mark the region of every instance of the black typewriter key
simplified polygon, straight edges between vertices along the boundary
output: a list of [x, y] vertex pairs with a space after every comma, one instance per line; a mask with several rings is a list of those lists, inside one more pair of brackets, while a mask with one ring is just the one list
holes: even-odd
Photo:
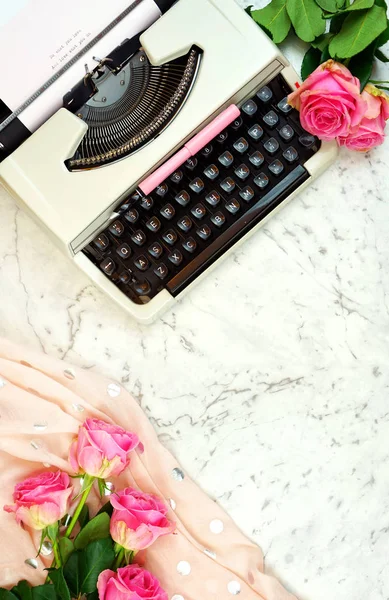
[[177, 170], [170, 176], [170, 180], [174, 183], [176, 184], [180, 183], [183, 178], [183, 173], [181, 170]]
[[117, 254], [123, 259], [125, 260], [129, 258], [130, 257], [132, 252], [131, 249], [128, 244], [124, 243], [119, 246], [116, 249]]
[[187, 168], [192, 171], [193, 170], [197, 167], [198, 161], [199, 160], [195, 157], [191, 157], [187, 159], [185, 163], [186, 168]]
[[188, 216], [183, 216], [177, 223], [178, 227], [185, 233], [189, 231], [191, 228], [193, 224], [191, 220]]
[[158, 196], [163, 197], [167, 194], [168, 190], [168, 185], [165, 183], [161, 183], [163, 184], [158, 185], [155, 191]]
[[168, 274], [168, 269], [164, 263], [159, 264], [154, 270], [155, 275], [157, 275], [161, 280], [165, 279]]
[[243, 154], [248, 150], [249, 146], [249, 145], [246, 139], [242, 137], [238, 139], [233, 145], [236, 151], [237, 151], [241, 154]]
[[284, 166], [282, 162], [279, 160], [277, 159], [271, 163], [268, 168], [274, 175], [279, 176], [284, 170]]
[[241, 117], [239, 117], [231, 123], [231, 125], [232, 129], [236, 131], [240, 129], [240, 127], [243, 125], [243, 121]]
[[263, 131], [262, 127], [258, 124], [254, 124], [248, 131], [248, 133], [250, 136], [254, 141], [258, 141], [263, 135]]
[[300, 136], [299, 139], [300, 144], [305, 147], [309, 147], [313, 145], [314, 144], [316, 140], [315, 137], [307, 133]]
[[179, 266], [183, 260], [183, 257], [182, 253], [178, 250], [173, 250], [168, 256], [168, 260], [175, 266]]
[[140, 255], [134, 260], [134, 264], [138, 270], [142, 271], [146, 271], [149, 267], [149, 261], [144, 255]]
[[261, 152], [257, 151], [255, 151], [249, 158], [250, 162], [257, 168], [261, 166], [262, 165], [264, 161], [264, 157]]
[[165, 219], [170, 220], [175, 216], [175, 211], [174, 207], [170, 204], [166, 204], [160, 211], [160, 213]]
[[261, 189], [262, 189], [266, 188], [269, 183], [269, 179], [267, 175], [264, 173], [260, 173], [254, 180], [255, 185]]
[[131, 202], [131, 203], [139, 201], [141, 197], [141, 194], [138, 192], [136, 192], [132, 194], [130, 198]]
[[226, 151], [218, 157], [218, 161], [224, 166], [228, 168], [230, 166], [231, 166], [234, 161], [234, 158], [232, 154], [228, 151]]
[[199, 220], [205, 217], [207, 213], [207, 211], [203, 204], [200, 203], [191, 208], [191, 212], [194, 217]]
[[204, 170], [204, 174], [208, 179], [213, 180], [217, 178], [219, 174], [219, 170], [217, 166], [213, 164], [211, 164]]
[[203, 225], [201, 228], [197, 229], [196, 234], [199, 237], [203, 240], [207, 240], [211, 235], [211, 230], [208, 225]]
[[199, 177], [197, 177], [189, 183], [189, 188], [190, 186], [191, 190], [198, 194], [202, 192], [204, 188], [204, 184], [203, 180]]
[[162, 236], [163, 240], [169, 245], [171, 246], [175, 244], [178, 238], [178, 236], [176, 232], [174, 230], [170, 229], [169, 228]]
[[272, 98], [273, 94], [271, 90], [268, 86], [264, 86], [257, 92], [257, 96], [261, 101], [265, 103], [269, 102]]
[[163, 248], [159, 242], [157, 242], [153, 244], [148, 248], [148, 253], [154, 258], [159, 259], [160, 257], [163, 253]]
[[141, 200], [140, 205], [143, 209], [148, 211], [149, 210], [153, 207], [154, 203], [155, 202], [151, 199], [153, 198], [146, 197]]
[[185, 207], [190, 201], [190, 196], [188, 192], [184, 190], [183, 190], [175, 196], [175, 200], [182, 206]]
[[147, 279], [143, 279], [145, 280], [137, 280], [134, 284], [134, 290], [138, 296], [147, 296], [151, 291], [151, 286]]
[[254, 190], [249, 186], [245, 186], [247, 187], [242, 188], [239, 193], [240, 197], [246, 202], [250, 202], [253, 199], [254, 195]]
[[275, 111], [271, 110], [263, 117], [264, 122], [271, 128], [273, 128], [277, 125], [279, 121], [279, 117]]
[[256, 113], [258, 109], [257, 105], [254, 101], [254, 100], [251, 99], [247, 101], [242, 105], [242, 109], [247, 115], [252, 116]]
[[101, 251], [105, 251], [108, 248], [109, 244], [109, 240], [107, 236], [103, 233], [97, 237], [93, 240], [93, 244], [97, 249]]
[[120, 282], [126, 285], [126, 284], [130, 283], [131, 279], [131, 276], [129, 272], [127, 271], [123, 271], [119, 276], [119, 278]]
[[296, 161], [299, 157], [297, 150], [293, 147], [289, 147], [283, 152], [283, 156], [288, 163], [292, 163]]
[[183, 247], [187, 252], [192, 253], [196, 250], [197, 246], [197, 242], [191, 237], [187, 238], [182, 244]]
[[116, 220], [116, 221], [112, 223], [109, 227], [109, 229], [110, 233], [116, 237], [120, 237], [124, 232], [124, 227], [122, 223], [120, 221]]
[[220, 185], [225, 192], [228, 193], [232, 193], [234, 190], [236, 186], [236, 184], [234, 180], [231, 177], [227, 177], [227, 178], [223, 180], [220, 184]]
[[228, 201], [225, 205], [225, 209], [229, 212], [234, 215], [239, 211], [241, 207], [240, 203], [237, 199], [233, 198], [232, 199]]
[[225, 215], [221, 212], [219, 211], [217, 212], [211, 216], [211, 220], [214, 225], [219, 228], [223, 226], [226, 220]]
[[155, 216], [152, 217], [152, 218], [147, 221], [146, 226], [150, 231], [158, 232], [161, 227], [161, 223], [159, 219]]
[[288, 125], [284, 125], [279, 131], [280, 136], [286, 141], [288, 141], [293, 138], [294, 132], [293, 128], [290, 125], [286, 124]]
[[116, 266], [114, 262], [111, 258], [107, 257], [100, 264], [100, 268], [104, 271], [106, 275], [110, 276], [114, 273]]
[[213, 190], [205, 196], [205, 199], [208, 204], [213, 207], [217, 206], [219, 203], [221, 199], [220, 195], [217, 191]]
[[139, 217], [139, 214], [137, 210], [135, 209], [130, 209], [125, 215], [124, 214], [125, 218], [129, 223], [134, 224], [138, 221]]
[[276, 153], [279, 149], [279, 142], [273, 137], [272, 137], [264, 143], [264, 147], [269, 154], [272, 155]]
[[277, 107], [285, 114], [289, 113], [292, 109], [292, 106], [288, 104], [287, 100], [287, 96], [286, 95], [277, 105]]
[[237, 177], [243, 181], [249, 177], [250, 175], [250, 169], [245, 164], [241, 164], [240, 166], [236, 168], [234, 172]]
[[131, 235], [131, 240], [138, 246], [143, 246], [146, 241], [146, 236], [143, 231], [139, 230], [138, 230]]
[[205, 146], [201, 151], [202, 156], [207, 157], [213, 152], [213, 146], [210, 144], [209, 144]]
[[217, 142], [221, 144], [225, 143], [228, 138], [228, 133], [226, 130], [222, 132], [215, 138]]

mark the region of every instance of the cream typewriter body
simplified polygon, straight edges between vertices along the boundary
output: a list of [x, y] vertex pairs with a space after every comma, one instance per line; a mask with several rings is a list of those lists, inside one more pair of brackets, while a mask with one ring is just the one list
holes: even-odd
[[[336, 155], [336, 145], [319, 142], [301, 130], [297, 114], [286, 104], [285, 96], [298, 85], [298, 77], [274, 44], [233, 0], [180, 0], [155, 22], [140, 36], [140, 48], [118, 74], [114, 74], [117, 98], [111, 113], [88, 116], [86, 106], [75, 112], [62, 107], [0, 164], [0, 180], [16, 200], [47, 232], [58, 246], [107, 294], [137, 320], [148, 323], [173, 304], [221, 260], [332, 162]], [[139, 98], [130, 98], [124, 108], [119, 85], [127, 77], [133, 77], [133, 86]], [[137, 81], [133, 74], [147, 65], [152, 75]], [[101, 143], [97, 140], [100, 124], [103, 130]], [[104, 122], [92, 123], [94, 117]]]

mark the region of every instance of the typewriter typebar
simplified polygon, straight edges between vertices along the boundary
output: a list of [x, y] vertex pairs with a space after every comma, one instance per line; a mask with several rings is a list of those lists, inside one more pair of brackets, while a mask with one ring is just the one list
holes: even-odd
[[320, 142], [301, 128], [298, 112], [288, 105], [286, 97], [299, 86], [298, 76], [276, 46], [234, 0], [178, 0], [162, 15], [156, 16], [152, 25], [123, 41], [122, 32], [109, 53], [87, 74], [82, 63], [72, 89], [63, 97], [63, 106], [0, 164], [0, 179], [22, 208], [28, 212], [85, 274], [131, 316], [147, 324], [176, 302], [274, 214], [334, 161], [338, 151], [335, 143]]

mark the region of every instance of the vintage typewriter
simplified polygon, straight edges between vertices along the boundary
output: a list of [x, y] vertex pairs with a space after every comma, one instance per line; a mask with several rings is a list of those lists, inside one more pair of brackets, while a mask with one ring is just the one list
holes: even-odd
[[298, 113], [287, 104], [287, 95], [300, 84], [296, 73], [265, 34], [233, 0], [181, 0], [156, 4], [167, 11], [140, 35], [116, 39], [116, 45], [63, 96], [63, 105], [30, 136], [21, 122], [13, 120], [14, 140], [9, 129], [0, 126], [0, 146], [7, 157], [0, 163], [0, 179], [19, 204], [42, 225], [54, 240], [100, 288], [139, 321], [149, 322], [174, 303], [221, 260], [333, 161], [337, 150], [333, 143], [322, 143], [301, 128]]

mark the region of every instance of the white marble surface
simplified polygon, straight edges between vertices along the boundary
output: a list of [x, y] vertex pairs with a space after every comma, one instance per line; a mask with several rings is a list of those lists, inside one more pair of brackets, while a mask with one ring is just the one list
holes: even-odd
[[302, 600], [385, 600], [389, 598], [389, 411], [388, 407], [389, 303], [389, 138], [384, 146], [365, 156], [342, 152], [338, 162], [318, 182], [300, 196], [168, 314], [152, 326], [141, 327], [130, 320], [65, 258], [5, 193], [0, 189], [0, 335], [116, 378], [136, 395], [161, 437], [195, 479], [231, 513], [243, 530], [263, 547], [267, 566]]

